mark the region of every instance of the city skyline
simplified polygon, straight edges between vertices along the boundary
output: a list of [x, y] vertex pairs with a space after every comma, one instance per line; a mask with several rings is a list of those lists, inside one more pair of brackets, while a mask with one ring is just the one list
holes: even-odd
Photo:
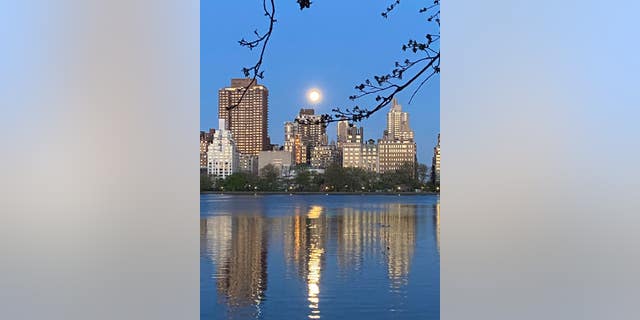
[[[394, 61], [403, 58], [400, 48], [402, 40], [412, 35], [407, 32], [419, 17], [414, 14], [413, 4], [408, 3], [391, 19], [380, 18], [380, 8], [372, 5], [365, 8], [351, 3], [341, 4], [341, 12], [335, 12], [330, 4], [317, 3], [312, 14], [301, 12], [293, 6], [280, 6], [279, 11], [278, 27], [265, 57], [265, 78], [259, 81], [269, 89], [269, 115], [268, 134], [273, 144], [284, 145], [283, 126], [285, 122], [293, 120], [301, 108], [312, 108], [318, 113], [327, 113], [335, 106], [352, 106], [353, 102], [348, 100], [348, 96], [354, 93], [353, 86], [368, 77], [389, 70]], [[201, 111], [200, 130], [207, 131], [216, 126], [218, 117], [217, 91], [228, 85], [229, 78], [242, 78], [241, 68], [254, 62], [256, 53], [236, 45], [240, 38], [250, 36], [254, 28], [263, 28], [260, 9], [250, 3], [226, 2], [213, 4], [204, 2], [202, 6], [202, 17], [212, 16], [220, 12], [241, 12], [254, 25], [248, 26], [245, 22], [215, 19], [203, 19], [201, 35]], [[422, 163], [430, 163], [439, 128], [439, 81], [435, 79], [419, 91], [410, 105], [408, 101], [412, 92], [403, 92], [396, 97], [413, 119], [419, 119], [421, 125], [415, 127], [415, 139], [418, 145], [418, 160]], [[366, 127], [364, 140], [381, 138], [386, 122], [388, 107], [356, 125]], [[375, 28], [375, 36], [366, 34], [357, 35], [351, 30], [360, 23]], [[315, 88], [322, 92], [322, 99], [316, 105], [308, 101], [308, 91]], [[346, 19], [336, 25], [325, 25], [329, 15], [335, 19], [336, 13]], [[335, 140], [336, 124], [332, 123], [327, 129], [330, 140]], [[350, 8], [363, 12], [361, 16], [353, 17], [348, 14]], [[360, 50], [349, 50], [343, 49], [352, 41]], [[290, 25], [308, 25], [310, 30], [300, 30]], [[214, 43], [204, 39], [217, 39]], [[356, 102], [364, 104], [365, 100]], [[376, 54], [363, 53], [370, 51]]]
[[[417, 146], [411, 126], [409, 113], [403, 110], [397, 99], [393, 99], [386, 116], [386, 126], [380, 139], [364, 141], [364, 127], [357, 127], [353, 122], [346, 120], [337, 121], [335, 128], [336, 139], [328, 140], [327, 125], [319, 123], [321, 117], [312, 109], [301, 109], [294, 120], [285, 122], [283, 128], [283, 145], [271, 144], [271, 138], [267, 136], [269, 91], [267, 87], [249, 78], [231, 78], [231, 86], [218, 89], [218, 110], [220, 115], [218, 129], [208, 129], [216, 136], [220, 135], [220, 130], [231, 130], [225, 139], [217, 138], [218, 142], [211, 146], [206, 131], [200, 131], [200, 167], [202, 173], [203, 161], [207, 163], [208, 173], [220, 172], [223, 179], [233, 172], [257, 172], [263, 165], [255, 166], [262, 154], [268, 150], [282, 150], [289, 153], [294, 164], [308, 164], [317, 169], [325, 169], [334, 162], [344, 167], [358, 167], [378, 173], [397, 170], [408, 163], [415, 168], [418, 162], [416, 150]], [[322, 99], [318, 89], [313, 89], [308, 96], [312, 103]], [[439, 152], [440, 135], [438, 133], [438, 148], [434, 150], [434, 158]], [[223, 144], [231, 148], [233, 152], [223, 148]], [[226, 109], [237, 104], [232, 110]]]

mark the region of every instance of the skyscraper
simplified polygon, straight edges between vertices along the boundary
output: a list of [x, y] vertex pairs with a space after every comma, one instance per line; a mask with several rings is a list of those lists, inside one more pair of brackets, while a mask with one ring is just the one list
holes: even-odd
[[394, 98], [392, 101], [392, 107], [387, 116], [387, 126], [386, 135], [388, 136], [388, 140], [414, 140], [414, 132], [410, 129], [409, 122], [409, 117], [407, 112], [403, 112], [400, 104], [398, 104], [397, 99]]
[[[260, 151], [267, 150], [269, 146], [268, 129], [268, 90], [265, 86], [258, 84], [256, 80], [245, 93], [246, 87], [251, 83], [251, 79], [232, 79], [230, 87], [226, 87], [219, 90], [218, 95], [219, 103], [218, 110], [220, 119], [225, 119], [227, 127], [233, 134], [239, 152], [244, 155], [258, 155]], [[230, 110], [226, 109], [237, 104], [237, 106]], [[244, 95], [239, 104], [238, 103], [244, 92]]]
[[415, 169], [416, 157], [416, 144], [414, 140], [414, 132], [410, 129], [409, 122], [409, 116], [407, 112], [403, 112], [401, 105], [398, 104], [396, 99], [394, 99], [392, 108], [387, 115], [387, 126], [384, 136], [378, 143], [379, 159], [379, 169], [381, 173], [393, 171], [400, 169], [405, 164], [409, 164]]

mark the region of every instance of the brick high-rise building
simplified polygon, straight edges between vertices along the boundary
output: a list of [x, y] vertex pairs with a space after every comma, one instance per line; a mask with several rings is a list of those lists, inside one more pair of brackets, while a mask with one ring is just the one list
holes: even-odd
[[261, 151], [268, 150], [269, 146], [268, 129], [268, 90], [265, 86], [258, 84], [256, 80], [249, 88], [237, 107], [227, 111], [228, 107], [233, 106], [237, 104], [247, 87], [251, 83], [251, 79], [232, 79], [230, 87], [226, 87], [219, 90], [218, 95], [219, 103], [218, 110], [220, 119], [225, 119], [227, 127], [232, 133], [237, 145], [238, 152], [245, 155], [258, 155]]

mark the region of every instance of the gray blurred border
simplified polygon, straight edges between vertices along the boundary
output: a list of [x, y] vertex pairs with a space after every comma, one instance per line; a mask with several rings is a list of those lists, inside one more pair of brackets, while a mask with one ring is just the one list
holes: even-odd
[[198, 227], [199, 208], [196, 135], [199, 127], [199, 0], [161, 1], [120, 0], [100, 1], [27, 1], [3, 2], [0, 6], [0, 37], [3, 41], [0, 56], [0, 127], [3, 145], [0, 175], [0, 319], [199, 319]]
[[441, 282], [441, 319], [639, 319], [640, 315], [635, 300], [640, 295], [639, 266], [640, 160], [638, 147], [640, 106], [638, 43], [638, 4], [634, 2], [559, 1], [555, 2], [519, 1], [443, 1], [441, 102], [442, 154], [441, 233], [442, 237]]

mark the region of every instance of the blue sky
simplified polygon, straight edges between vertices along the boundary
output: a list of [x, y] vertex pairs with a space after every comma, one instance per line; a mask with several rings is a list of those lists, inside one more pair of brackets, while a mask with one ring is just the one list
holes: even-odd
[[[360, 1], [314, 1], [310, 9], [300, 10], [295, 1], [276, 1], [276, 14], [277, 22], [265, 56], [264, 69], [265, 79], [260, 82], [269, 88], [269, 133], [272, 143], [283, 144], [283, 123], [294, 119], [301, 107], [311, 107], [304, 96], [310, 88], [319, 88], [323, 94], [323, 101], [315, 107], [318, 113], [326, 113], [336, 106], [354, 106], [348, 97], [356, 92], [353, 87], [369, 77], [388, 72], [392, 69], [394, 61], [411, 57], [399, 49], [410, 38], [422, 38], [425, 33], [424, 16], [417, 14], [420, 2], [402, 2], [386, 20], [380, 14], [390, 1], [380, 0], [364, 2]], [[201, 130], [217, 127], [217, 90], [229, 84], [231, 78], [242, 77], [241, 67], [254, 65], [259, 51], [251, 51], [238, 45], [240, 38], [251, 39], [254, 29], [265, 30], [268, 22], [262, 14], [262, 0], [223, 1], [203, 0], [201, 4]], [[410, 115], [410, 123], [415, 133], [418, 150], [418, 161], [429, 164], [439, 128], [439, 78], [433, 78], [416, 96], [410, 105], [408, 101], [413, 90], [408, 90], [398, 95], [399, 102]], [[386, 108], [360, 123], [365, 127], [365, 139], [380, 139], [385, 126]], [[335, 124], [331, 124], [328, 129], [330, 140], [335, 140]], [[373, 105], [372, 100], [361, 100], [358, 105]]]

